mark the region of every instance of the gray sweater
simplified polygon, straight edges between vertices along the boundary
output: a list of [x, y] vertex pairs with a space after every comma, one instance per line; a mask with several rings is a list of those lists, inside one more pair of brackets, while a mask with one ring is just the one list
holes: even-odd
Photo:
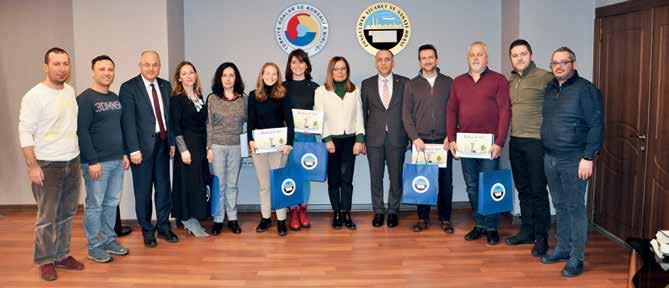
[[243, 133], [242, 129], [243, 125], [247, 120], [247, 96], [245, 95], [239, 97], [232, 101], [227, 100], [214, 94], [209, 94], [207, 102], [208, 112], [207, 135], [207, 148], [213, 144], [220, 145], [240, 145], [239, 135]]

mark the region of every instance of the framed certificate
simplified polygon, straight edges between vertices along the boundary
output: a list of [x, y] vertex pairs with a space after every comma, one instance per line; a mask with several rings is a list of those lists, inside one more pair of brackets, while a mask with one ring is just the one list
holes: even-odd
[[287, 143], [287, 130], [286, 126], [281, 128], [262, 129], [252, 130], [255, 146], [256, 144], [256, 149], [255, 153], [265, 153], [276, 152], [281, 147]]
[[322, 134], [323, 128], [324, 112], [320, 111], [316, 111], [296, 109], [292, 109], [294, 125], [295, 132], [315, 134]]
[[494, 136], [493, 134], [481, 133], [457, 133], [456, 138], [457, 148], [456, 155], [457, 157], [470, 158], [489, 159], [493, 156], [490, 150], [493, 144]]
[[443, 144], [425, 144], [425, 148], [424, 152], [418, 152], [415, 145], [412, 145], [411, 162], [413, 164], [425, 163], [432, 164], [438, 164], [439, 168], [447, 168], [447, 153], [449, 152], [443, 149]]

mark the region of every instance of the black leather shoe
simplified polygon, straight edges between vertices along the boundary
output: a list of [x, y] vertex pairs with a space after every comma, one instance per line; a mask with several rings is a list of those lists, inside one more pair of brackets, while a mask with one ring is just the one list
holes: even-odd
[[427, 229], [428, 227], [429, 226], [427, 221], [422, 219], [419, 219], [416, 224], [414, 224], [412, 228], [414, 232], [420, 232]]
[[279, 236], [286, 236], [288, 233], [288, 228], [286, 222], [286, 220], [279, 220], [278, 222], [277, 229]]
[[261, 220], [257, 227], [256, 228], [256, 232], [260, 233], [265, 231], [270, 228], [272, 223], [271, 218], [261, 218]]
[[335, 229], [341, 229], [342, 225], [342, 215], [340, 211], [335, 211], [333, 212], [332, 227]]
[[513, 246], [518, 245], [533, 244], [534, 242], [534, 237], [531, 236], [523, 231], [522, 231], [517, 234], [513, 236], [506, 239], [505, 241], [507, 245], [511, 245]]
[[483, 228], [478, 227], [474, 227], [472, 230], [465, 235], [464, 239], [468, 241], [472, 241], [478, 239], [484, 235], [485, 231]]
[[448, 234], [453, 234], [454, 232], [454, 228], [450, 222], [451, 221], [443, 221], [443, 219], [440, 223], [441, 230]]
[[125, 236], [131, 233], [132, 231], [132, 230], [129, 226], [121, 225], [119, 231], [117, 231], [117, 236], [120, 237]]
[[352, 221], [350, 213], [350, 211], [345, 211], [341, 213], [342, 215], [342, 221], [344, 225], [347, 229], [352, 230], [356, 230], [357, 228], [356, 224]]
[[213, 226], [212, 227], [211, 234], [214, 235], [219, 235], [221, 232], [223, 228], [223, 223], [218, 222], [214, 222]]
[[391, 228], [398, 226], [398, 215], [396, 214], [390, 214], [388, 216], [387, 225], [390, 229]]
[[539, 239], [535, 240], [534, 245], [531, 251], [531, 255], [535, 257], [539, 257], [543, 256], [547, 253], [548, 247], [548, 242], [546, 238], [541, 238], [543, 239]]
[[165, 233], [158, 233], [158, 238], [160, 238], [170, 243], [178, 243], [179, 241], [178, 237], [170, 230], [169, 230]]
[[372, 224], [374, 227], [379, 227], [383, 226], [384, 222], [385, 215], [383, 214], [378, 213], [376, 214], [375, 214], [373, 219]]
[[147, 247], [152, 248], [157, 246], [156, 238], [151, 234], [144, 234], [143, 236], [144, 246]]
[[491, 245], [496, 245], [498, 244], [500, 240], [499, 235], [497, 230], [493, 230], [495, 231], [487, 231], [486, 233], [487, 243]]
[[229, 219], [228, 223], [228, 227], [232, 233], [233, 232], [235, 234], [239, 234], [242, 232], [241, 229], [241, 228], [237, 220], [234, 220], [230, 221]]

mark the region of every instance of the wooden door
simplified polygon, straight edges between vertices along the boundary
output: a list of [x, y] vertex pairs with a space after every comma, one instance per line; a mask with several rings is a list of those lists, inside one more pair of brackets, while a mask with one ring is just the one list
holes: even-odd
[[654, 8], [653, 23], [653, 50], [651, 75], [650, 96], [649, 130], [647, 135], [648, 147], [648, 154], [646, 184], [646, 206], [644, 210], [648, 216], [643, 233], [645, 237], [653, 237], [656, 231], [660, 229], [669, 229], [669, 71], [669, 6]]
[[593, 222], [623, 240], [631, 236], [641, 237], [644, 206], [644, 195], [646, 152], [645, 142], [643, 138], [646, 134], [648, 123], [648, 100], [650, 81], [651, 38], [652, 18], [651, 9], [600, 18], [597, 23], [599, 42], [596, 41], [596, 57], [594, 82], [602, 90], [605, 118], [605, 134], [600, 156], [597, 161], [595, 175], [591, 184]]

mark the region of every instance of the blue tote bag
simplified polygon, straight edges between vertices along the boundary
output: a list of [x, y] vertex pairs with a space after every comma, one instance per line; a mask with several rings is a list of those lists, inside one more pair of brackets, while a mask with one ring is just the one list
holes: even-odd
[[479, 175], [479, 188], [477, 212], [482, 215], [490, 215], [505, 212], [509, 212], [513, 210], [513, 199], [512, 172], [508, 169], [501, 169], [503, 170], [498, 170], [482, 172]]
[[210, 199], [209, 197], [211, 212], [211, 216], [223, 216], [220, 199], [220, 181], [217, 175], [211, 174], [210, 182], [209, 186], [209, 190]]
[[304, 201], [303, 192], [303, 188], [305, 181], [303, 172], [288, 160], [286, 167], [277, 169], [270, 170], [271, 209], [280, 209], [302, 204]]
[[403, 170], [403, 190], [402, 203], [406, 204], [423, 205], [437, 205], [438, 183], [438, 164], [420, 163], [413, 164], [405, 162]]
[[295, 163], [298, 168], [301, 169], [305, 176], [305, 180], [323, 182], [326, 180], [327, 170], [327, 151], [324, 143], [310, 142], [294, 142], [294, 148], [291, 154], [291, 161]]

